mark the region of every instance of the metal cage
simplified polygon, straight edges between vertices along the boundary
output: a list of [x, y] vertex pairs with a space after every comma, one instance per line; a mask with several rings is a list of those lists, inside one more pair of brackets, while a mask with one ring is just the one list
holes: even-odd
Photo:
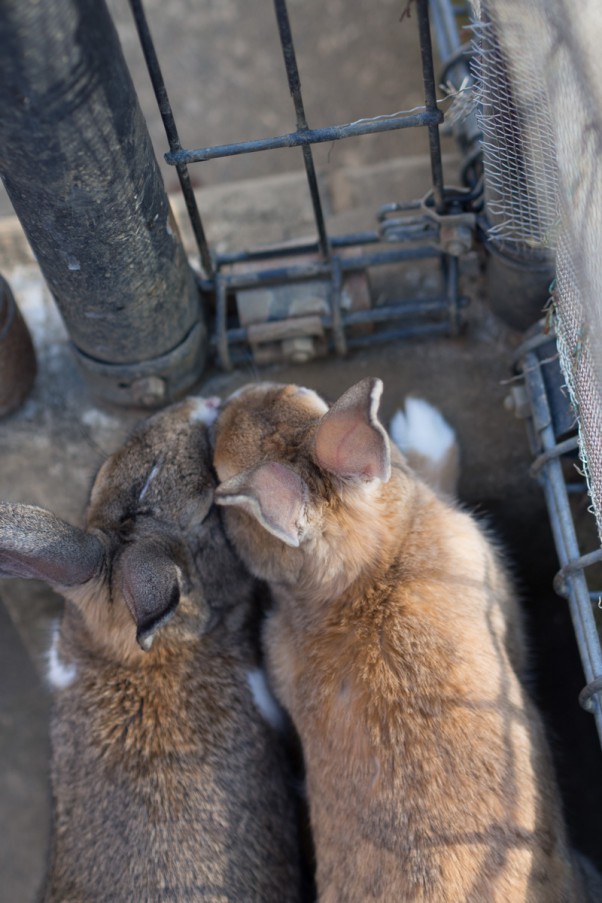
[[[443, 117], [437, 99], [427, 0], [416, 0], [425, 100], [424, 110], [389, 116], [385, 115], [317, 129], [310, 128], [306, 117], [290, 22], [285, 0], [273, 0], [281, 48], [296, 121], [295, 132], [264, 139], [192, 149], [183, 149], [141, 0], [129, 0], [169, 144], [166, 162], [176, 168], [198, 249], [202, 272], [199, 279], [200, 290], [214, 313], [213, 344], [220, 365], [227, 370], [246, 356], [245, 346], [254, 335], [253, 329], [236, 321], [227, 302], [231, 294], [245, 289], [321, 280], [326, 285], [329, 311], [304, 323], [290, 318], [277, 319], [264, 334], [282, 339], [316, 331], [331, 350], [344, 354], [348, 348], [422, 334], [457, 334], [466, 300], [459, 295], [459, 257], [470, 249], [476, 219], [473, 208], [479, 197], [479, 191], [445, 189], [439, 132]], [[222, 157], [293, 147], [301, 148], [316, 231], [315, 241], [249, 251], [215, 253], [211, 248], [191, 184], [188, 166]], [[314, 144], [337, 141], [350, 137], [410, 128], [424, 128], [428, 131], [432, 189], [425, 199], [388, 205], [378, 212], [378, 229], [343, 236], [328, 234], [312, 150]], [[346, 275], [382, 265], [429, 258], [440, 260], [444, 275], [444, 291], [437, 297], [417, 298], [407, 302], [354, 311], [345, 310], [341, 300]], [[378, 327], [368, 335], [352, 328], [368, 324]]]

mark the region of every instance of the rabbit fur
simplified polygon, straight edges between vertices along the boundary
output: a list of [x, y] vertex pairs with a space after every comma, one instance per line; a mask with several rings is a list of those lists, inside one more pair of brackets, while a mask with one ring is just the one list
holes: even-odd
[[303, 747], [311, 822], [317, 858], [317, 886], [321, 903], [363, 903], [374, 900], [426, 903], [571, 903], [585, 898], [568, 848], [561, 806], [541, 720], [517, 675], [524, 663], [524, 642], [516, 599], [497, 550], [470, 516], [421, 480], [390, 441], [377, 416], [383, 383], [366, 378], [345, 392], [331, 408], [313, 391], [293, 385], [261, 383], [244, 387], [227, 400], [211, 430], [218, 484], [215, 500], [225, 507], [225, 529], [252, 573], [269, 582], [275, 602], [263, 633], [271, 685], [292, 718]]
[[258, 708], [265, 699], [255, 634], [259, 585], [237, 559], [222, 529], [220, 513], [213, 505], [215, 479], [211, 468], [206, 425], [215, 414], [215, 400], [188, 399], [150, 418], [100, 469], [87, 506], [85, 530], [79, 529], [34, 506], [0, 505], [0, 575], [41, 578], [65, 595], [65, 609], [59, 635], [51, 653], [51, 675], [56, 687], [51, 732], [54, 812], [50, 862], [43, 898], [48, 903], [108, 901], [257, 901], [298, 901], [300, 881], [295, 802], [280, 737]]

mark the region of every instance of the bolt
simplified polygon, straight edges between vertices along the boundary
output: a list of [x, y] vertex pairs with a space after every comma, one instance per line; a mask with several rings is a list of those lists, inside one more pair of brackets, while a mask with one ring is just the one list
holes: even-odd
[[284, 340], [282, 344], [282, 350], [286, 359], [292, 363], [305, 363], [311, 360], [315, 357], [315, 348], [313, 338], [309, 336], [301, 336], [290, 339]]
[[520, 384], [512, 386], [509, 393], [504, 400], [504, 406], [506, 410], [515, 414], [518, 419], [527, 419], [530, 415], [530, 407], [529, 400], [525, 386]]
[[165, 380], [156, 376], [150, 376], [137, 379], [130, 385], [130, 390], [134, 403], [141, 406], [149, 408], [158, 406], [165, 401], [167, 389]]
[[470, 227], [465, 225], [442, 225], [440, 238], [443, 249], [449, 255], [458, 257], [470, 250], [472, 246], [472, 231]]

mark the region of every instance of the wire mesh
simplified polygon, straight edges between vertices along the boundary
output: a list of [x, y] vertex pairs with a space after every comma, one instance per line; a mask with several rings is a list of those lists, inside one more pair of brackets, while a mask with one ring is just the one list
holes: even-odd
[[[515, 253], [523, 251], [530, 256], [539, 249], [554, 250], [558, 227], [558, 183], [556, 153], [552, 121], [544, 82], [533, 54], [513, 53], [510, 61], [505, 44], [517, 39], [504, 31], [502, 38], [495, 20], [496, 2], [481, 2], [479, 21], [473, 25], [475, 50], [472, 68], [474, 79], [478, 121], [481, 128], [490, 240], [500, 244], [510, 243]], [[536, 10], [530, 10], [529, 23], [522, 22], [522, 27], [533, 29], [531, 41], [544, 25], [538, 18]]]
[[597, 45], [602, 35], [598, 4], [585, 0], [577, 17], [566, 0], [486, 0], [480, 4], [477, 32], [480, 41], [477, 68], [478, 93], [481, 98], [486, 180], [491, 195], [486, 202], [493, 219], [491, 238], [556, 253], [556, 285], [551, 297], [551, 310], [557, 322], [557, 334], [564, 376], [579, 419], [581, 452], [602, 537], [602, 284], [602, 170], [600, 150], [602, 143], [602, 59]]
[[[486, 205], [490, 240], [536, 261], [539, 255], [555, 255], [556, 283], [550, 287], [549, 322], [555, 329], [566, 394], [570, 397], [577, 419], [581, 462], [601, 538], [602, 532], [602, 57], [600, 53], [602, 21], [596, 0], [584, 0], [577, 15], [568, 0], [483, 0], [473, 3], [476, 17], [474, 74], [483, 142]], [[585, 700], [595, 715], [602, 739], [602, 655], [583, 568], [584, 562], [577, 544], [549, 413], [541, 408], [547, 404], [545, 387], [540, 382], [537, 357], [526, 349], [523, 366], [543, 468], [544, 489], [564, 578], [556, 585], [568, 597], [586, 677]]]

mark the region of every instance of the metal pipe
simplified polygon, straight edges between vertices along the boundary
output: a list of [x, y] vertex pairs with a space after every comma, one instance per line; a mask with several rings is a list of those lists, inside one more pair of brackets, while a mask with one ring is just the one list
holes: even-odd
[[[436, 322], [411, 325], [398, 328], [394, 328], [361, 336], [348, 336], [347, 341], [348, 348], [355, 348], [368, 347], [379, 344], [384, 344], [395, 340], [417, 338], [415, 339], [438, 335], [448, 335], [450, 325], [446, 322]], [[230, 355], [232, 365], [252, 364], [252, 354], [246, 349], [233, 349]], [[329, 351], [335, 350], [333, 341], [329, 345]], [[233, 332], [237, 334], [238, 330], [228, 330], [228, 338]]]
[[[448, 302], [446, 298], [427, 298], [408, 301], [401, 301], [397, 304], [385, 305], [365, 310], [341, 312], [341, 323], [344, 329], [359, 325], [386, 323], [391, 321], [407, 319], [416, 316], [443, 314], [448, 310]], [[221, 348], [223, 340], [222, 336], [226, 334], [228, 343], [247, 343], [249, 332], [247, 327], [239, 327], [217, 332], [216, 344], [220, 354], [223, 359]], [[319, 317], [325, 330], [333, 330], [337, 328], [335, 320], [332, 315], [326, 314]], [[449, 331], [449, 323], [441, 322], [444, 331]], [[346, 336], [347, 344], [351, 341], [352, 337]], [[336, 337], [333, 342], [336, 351]], [[434, 325], [432, 324], [417, 324], [421, 325]], [[225, 328], [225, 318], [223, 322]]]
[[[255, 288], [260, 286], [297, 281], [305, 281], [317, 278], [329, 278], [331, 274], [330, 263], [314, 262], [316, 263], [298, 264], [253, 272], [231, 273], [222, 273], [223, 282], [231, 289]], [[426, 246], [415, 248], [406, 248], [362, 254], [351, 257], [339, 257], [339, 265], [343, 271], [362, 270], [372, 266], [385, 265], [408, 260], [428, 259], [441, 256], [441, 250], [433, 246]]]
[[103, 0], [45, 0], [41, 2], [4, 0], [0, 7], [0, 175], [68, 329], [79, 362], [96, 393], [118, 403], [153, 406], [167, 401], [185, 391], [197, 379], [205, 360], [206, 338], [195, 281], [171, 216], [159, 169], [113, 23]]
[[443, 114], [437, 109], [403, 116], [364, 120], [317, 129], [298, 131], [275, 137], [223, 145], [218, 145], [195, 149], [183, 149], [179, 151], [167, 153], [164, 158], [168, 164], [190, 163], [274, 149], [296, 147], [320, 143], [331, 142], [346, 138], [421, 126], [435, 126], [443, 122]]
[[458, 31], [453, 7], [449, 0], [430, 0], [430, 15], [435, 35], [440, 58], [445, 62], [460, 48], [460, 39]]
[[[599, 736], [602, 743], [602, 688], [594, 689], [589, 688], [602, 677], [602, 652], [600, 640], [592, 610], [589, 590], [582, 566], [573, 572], [570, 567], [581, 558], [560, 459], [554, 454], [543, 463], [541, 474], [542, 484], [550, 518], [550, 522], [560, 565], [566, 572], [565, 589], [576, 639], [580, 654], [588, 690], [587, 695], [589, 708], [594, 715]], [[543, 455], [552, 452], [557, 446], [544, 382], [538, 357], [533, 351], [528, 351], [522, 361], [522, 368], [532, 410], [534, 428], [539, 438]]]

